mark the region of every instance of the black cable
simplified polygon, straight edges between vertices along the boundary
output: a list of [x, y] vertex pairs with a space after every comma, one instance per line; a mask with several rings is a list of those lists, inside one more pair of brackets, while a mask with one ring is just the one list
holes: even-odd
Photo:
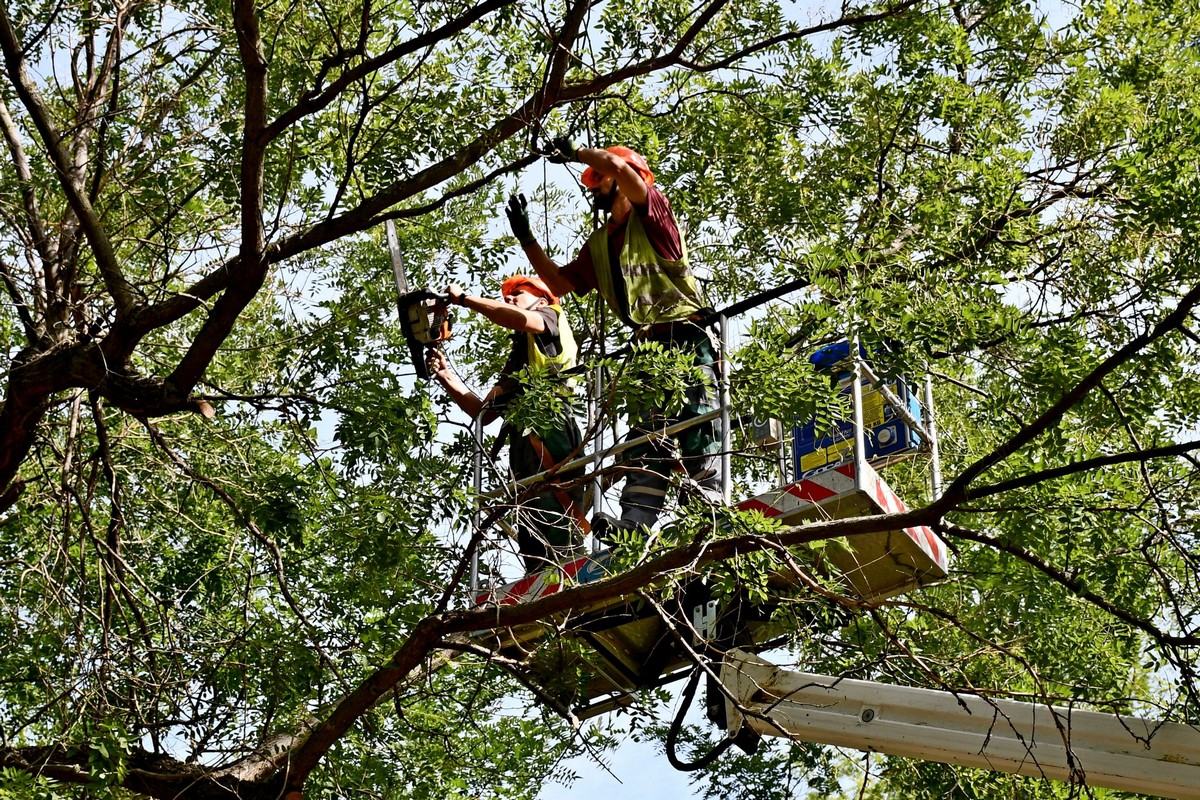
[[681, 697], [681, 704], [668, 732], [665, 750], [668, 761], [677, 771], [688, 772], [703, 769], [710, 765], [735, 743], [735, 737], [728, 736], [697, 760], [690, 762], [683, 762], [677, 756], [675, 751], [678, 735], [682, 727], [684, 717], [693, 700], [700, 678], [705, 672], [698, 664], [692, 673]]

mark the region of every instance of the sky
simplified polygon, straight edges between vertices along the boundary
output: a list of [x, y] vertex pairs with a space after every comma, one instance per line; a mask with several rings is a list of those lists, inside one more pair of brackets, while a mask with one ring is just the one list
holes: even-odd
[[654, 743], [638, 743], [627, 741], [612, 754], [608, 764], [610, 772], [599, 766], [590, 757], [576, 757], [565, 764], [581, 776], [570, 789], [558, 784], [546, 784], [537, 800], [577, 800], [581, 797], [600, 797], [624, 800], [665, 800], [669, 798], [688, 798], [697, 796], [689, 784], [690, 774], [680, 772], [671, 767], [663, 753], [656, 751]]
[[[627, 738], [616, 750], [605, 755], [605, 765], [601, 766], [590, 756], [579, 756], [563, 762], [563, 766], [579, 775], [579, 779], [568, 788], [554, 782], [545, 784], [537, 800], [578, 800], [582, 797], [610, 800], [674, 800], [678, 798], [698, 798], [703, 796], [689, 783], [697, 773], [686, 773], [674, 770], [656, 742], [636, 742]], [[678, 681], [666, 687], [672, 694], [671, 704], [659, 706], [656, 712], [660, 719], [669, 720], [677, 711], [677, 698], [687, 681]], [[688, 725], [706, 724], [703, 708], [703, 688], [701, 686], [685, 718]], [[601, 717], [583, 724], [587, 725], [604, 721]], [[686, 759], [689, 755], [686, 750], [679, 755]], [[714, 732], [712, 741], [719, 739]]]

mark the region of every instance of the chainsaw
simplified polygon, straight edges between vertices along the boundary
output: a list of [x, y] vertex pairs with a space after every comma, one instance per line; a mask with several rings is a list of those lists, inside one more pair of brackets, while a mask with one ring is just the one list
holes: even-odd
[[397, 302], [402, 331], [408, 344], [413, 364], [419, 378], [427, 381], [430, 377], [426, 362], [429, 349], [438, 348], [450, 338], [453, 318], [450, 312], [450, 297], [426, 288], [411, 290], [408, 283], [403, 256], [393, 222], [386, 220], [386, 232], [397, 292]]

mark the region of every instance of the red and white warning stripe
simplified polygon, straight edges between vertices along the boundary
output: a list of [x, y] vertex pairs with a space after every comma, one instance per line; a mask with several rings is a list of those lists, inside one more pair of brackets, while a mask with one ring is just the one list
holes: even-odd
[[855, 488], [853, 465], [847, 465], [816, 474], [743, 502], [738, 506], [739, 510], [756, 510], [768, 517], [775, 517], [792, 513], [811, 506], [819, 505], [828, 500], [853, 492]]
[[[771, 518], [789, 514], [856, 492], [854, 464], [847, 464], [822, 472], [740, 503], [737, 508], [744, 511], [755, 510]], [[476, 596], [476, 603], [494, 602], [500, 605], [510, 605], [536, 600], [559, 592], [564, 586], [589, 583], [607, 574], [607, 552], [601, 552], [526, 576], [514, 582]], [[905, 504], [868, 463], [863, 474], [863, 491], [883, 513], [901, 513], [909, 510]], [[948, 572], [947, 551], [941, 539], [927, 526], [914, 526], [902, 530], [943, 572]]]
[[[870, 466], [866, 465], [868, 471], [863, 473], [868, 479], [863, 487], [885, 513], [903, 513], [909, 510], [905, 503], [900, 499], [890, 487]], [[902, 529], [938, 566], [943, 573], [948, 571], [947, 552], [944, 543], [929, 526], [914, 526]]]
[[[756, 510], [768, 517], [789, 515], [856, 491], [854, 464], [846, 464], [808, 477], [738, 504], [739, 510]], [[866, 463], [863, 475], [863, 491], [885, 513], [901, 513], [909, 510], [904, 503], [870, 465]], [[916, 526], [902, 529], [943, 572], [948, 570], [947, 552], [944, 543], [928, 526]]]
[[586, 568], [593, 558], [585, 556], [574, 561], [559, 565], [557, 568], [547, 569], [527, 575], [517, 581], [491, 591], [481, 593], [476, 596], [476, 603], [494, 602], [500, 605], [513, 605], [518, 603], [529, 602], [557, 593], [567, 584], [573, 584], [580, 574], [590, 572]]

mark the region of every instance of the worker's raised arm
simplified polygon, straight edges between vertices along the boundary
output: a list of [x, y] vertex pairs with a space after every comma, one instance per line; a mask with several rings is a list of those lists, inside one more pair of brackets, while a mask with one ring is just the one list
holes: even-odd
[[451, 284], [444, 290], [454, 304], [459, 305], [481, 314], [494, 323], [511, 330], [536, 334], [546, 331], [545, 320], [540, 314], [506, 303], [479, 296], [467, 294], [458, 284]]
[[556, 163], [581, 162], [588, 167], [580, 178], [581, 182], [594, 192], [601, 189], [604, 179], [611, 178], [622, 196], [637, 207], [644, 208], [648, 202], [649, 186], [654, 181], [653, 174], [641, 155], [626, 147], [618, 146], [601, 149], [582, 146], [569, 137], [561, 136], [550, 140], [551, 153], [547, 158]]
[[560, 268], [545, 252], [532, 233], [527, 210], [527, 200], [523, 194], [511, 196], [506, 207], [506, 214], [513, 233], [534, 270], [554, 294], [561, 297], [574, 290], [574, 286], [560, 274]]
[[623, 158], [607, 150], [580, 146], [575, 152], [575, 159], [591, 168], [601, 175], [613, 177], [621, 194], [637, 207], [644, 208], [648, 200], [648, 186], [640, 173]]

